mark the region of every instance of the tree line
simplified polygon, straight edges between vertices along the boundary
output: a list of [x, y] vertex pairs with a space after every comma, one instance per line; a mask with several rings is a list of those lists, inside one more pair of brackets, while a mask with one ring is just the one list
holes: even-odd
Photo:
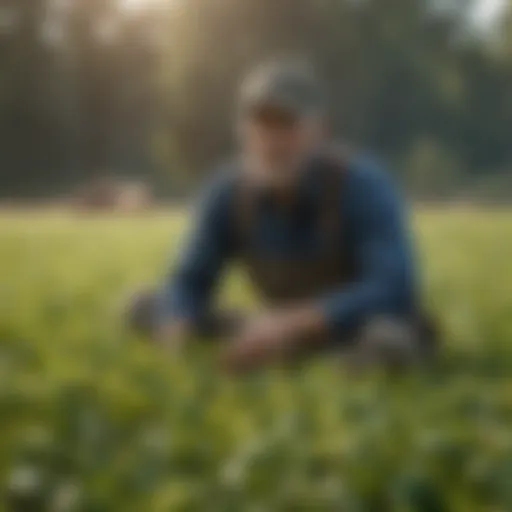
[[170, 194], [185, 189], [229, 151], [233, 142], [234, 94], [241, 77], [254, 63], [278, 56], [305, 57], [313, 63], [327, 85], [333, 131], [355, 146], [366, 147], [384, 157], [412, 192], [424, 197], [450, 197], [465, 191], [501, 196], [512, 190], [512, 145], [509, 138], [512, 125], [512, 1], [493, 27], [483, 31], [470, 15], [471, 0], [280, 0], [171, 0], [129, 11], [115, 0], [0, 0], [0, 189], [3, 196], [52, 195], [106, 174], [162, 184]]

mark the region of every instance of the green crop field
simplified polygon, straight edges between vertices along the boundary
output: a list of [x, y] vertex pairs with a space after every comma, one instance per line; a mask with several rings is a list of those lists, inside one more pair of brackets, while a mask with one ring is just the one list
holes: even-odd
[[[291, 511], [404, 512], [415, 511], [508, 512], [512, 510], [512, 213], [441, 210], [416, 214], [416, 234], [423, 263], [426, 301], [442, 320], [446, 338], [444, 354], [436, 369], [394, 379], [381, 375], [347, 376], [337, 360], [316, 360], [302, 368], [285, 371], [272, 369], [238, 379], [224, 375], [216, 367], [215, 347], [196, 344], [179, 356], [152, 348], [124, 332], [119, 317], [122, 301], [134, 288], [159, 280], [179, 243], [184, 223], [183, 216], [161, 213], [134, 218], [69, 215], [48, 212], [0, 213], [0, 511], [44, 512]], [[240, 276], [231, 275], [221, 301], [251, 303], [250, 295]]]

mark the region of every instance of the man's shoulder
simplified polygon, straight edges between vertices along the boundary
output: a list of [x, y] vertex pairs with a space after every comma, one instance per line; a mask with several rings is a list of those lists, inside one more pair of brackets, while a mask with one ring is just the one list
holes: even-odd
[[348, 192], [358, 195], [363, 194], [366, 196], [371, 196], [375, 194], [387, 194], [396, 189], [396, 184], [394, 178], [383, 163], [373, 156], [365, 154], [353, 154], [348, 158], [346, 169], [346, 178], [344, 183]]
[[381, 221], [387, 218], [395, 218], [408, 208], [401, 189], [396, 183], [392, 173], [387, 170], [385, 166], [373, 157], [365, 155], [359, 155], [352, 159], [348, 167], [347, 175], [342, 192], [342, 202], [346, 205], [347, 213], [356, 217], [373, 218], [381, 217]]
[[220, 203], [225, 203], [230, 201], [236, 189], [238, 181], [237, 162], [233, 159], [228, 159], [213, 167], [209, 172], [207, 178], [202, 188], [203, 192], [202, 196], [202, 200], [208, 200], [209, 202]]

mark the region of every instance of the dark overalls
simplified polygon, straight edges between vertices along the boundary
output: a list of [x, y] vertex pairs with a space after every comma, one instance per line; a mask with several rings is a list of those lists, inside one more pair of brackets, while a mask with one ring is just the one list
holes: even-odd
[[[343, 246], [343, 217], [340, 211], [339, 195], [346, 172], [345, 157], [337, 150], [324, 155], [320, 169], [321, 176], [321, 205], [317, 229], [321, 236], [321, 248], [313, 256], [286, 258], [267, 256], [251, 247], [252, 232], [256, 225], [258, 196], [248, 179], [239, 179], [233, 212], [238, 240], [238, 259], [249, 276], [255, 289], [269, 308], [279, 308], [303, 303], [335, 288], [340, 288], [354, 280], [357, 263], [348, 249]], [[410, 318], [393, 319], [387, 318], [371, 318], [355, 332], [347, 333], [345, 340], [330, 339], [316, 340], [315, 346], [352, 348], [360, 356], [375, 358], [380, 349], [389, 353], [399, 352], [408, 359], [413, 359], [431, 348], [434, 334], [431, 324], [423, 316], [413, 313]], [[156, 294], [142, 294], [137, 296], [130, 309], [130, 323], [135, 329], [149, 334], [159, 326], [157, 298]], [[239, 316], [213, 314], [196, 323], [198, 334], [209, 336], [225, 336], [234, 333], [243, 321]]]

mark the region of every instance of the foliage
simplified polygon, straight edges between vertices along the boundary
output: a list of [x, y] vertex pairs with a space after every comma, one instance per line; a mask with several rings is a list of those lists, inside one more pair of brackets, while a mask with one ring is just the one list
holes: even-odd
[[[445, 167], [452, 161], [459, 161], [466, 173], [479, 173], [502, 166], [511, 158], [508, 141], [511, 61], [504, 47], [497, 45], [492, 53], [489, 37], [478, 38], [463, 24], [469, 7], [465, 0], [450, 3], [451, 8], [441, 9], [442, 3], [425, 0], [370, 0], [363, 2], [344, 0], [287, 0], [277, 3], [272, 0], [237, 1], [227, 0], [206, 4], [200, 0], [190, 0], [169, 21], [171, 28], [170, 43], [166, 56], [171, 73], [168, 78], [172, 116], [170, 134], [177, 139], [183, 161], [192, 169], [204, 167], [230, 146], [233, 94], [240, 77], [253, 62], [282, 55], [301, 55], [313, 61], [328, 85], [331, 120], [335, 131], [354, 143], [377, 150], [396, 162], [426, 139], [451, 152], [443, 166], [429, 169], [431, 182], [439, 179], [439, 189], [443, 184]], [[414, 169], [402, 166], [404, 174], [415, 173]], [[197, 151], [197, 139], [202, 140], [201, 151]]]
[[[167, 0], [148, 2], [146, 8], [122, 10], [122, 0], [0, 0], [0, 152], [4, 160], [0, 181], [1, 196], [41, 194], [53, 195], [104, 173], [137, 176], [160, 186], [162, 174], [169, 173], [174, 195], [229, 152], [233, 141], [234, 95], [242, 74], [259, 59], [291, 54], [310, 58], [325, 78], [331, 102], [330, 115], [336, 134], [384, 155], [408, 177], [419, 195], [452, 195], [453, 188], [508, 167], [512, 157], [509, 132], [512, 121], [512, 57], [510, 40], [512, 11], [508, 0], [500, 22], [486, 30], [468, 22], [471, 0], [255, 0]], [[425, 140], [436, 155], [432, 160], [423, 158]], [[446, 179], [446, 168], [456, 162], [458, 173]], [[427, 190], [416, 190], [423, 182]]]
[[[118, 320], [121, 301], [128, 291], [156, 279], [165, 266], [164, 256], [169, 240], [178, 240], [183, 222], [178, 214], [142, 218], [4, 214], [0, 220], [0, 259], [3, 270], [0, 300], [0, 478], [4, 491], [0, 509], [10, 511], [254, 511], [258, 510], [435, 511], [507, 511], [512, 509], [512, 422], [511, 353], [512, 266], [506, 245], [512, 238], [512, 220], [508, 212], [451, 211], [418, 212], [417, 221], [422, 256], [426, 263], [427, 300], [443, 319], [448, 344], [438, 368], [394, 380], [378, 375], [355, 378], [345, 374], [336, 358], [318, 360], [287, 371], [272, 369], [243, 378], [227, 378], [215, 365], [215, 347], [198, 344], [182, 355], [170, 355], [127, 336]], [[238, 275], [232, 275], [222, 296], [226, 303], [249, 301], [248, 291]]]

